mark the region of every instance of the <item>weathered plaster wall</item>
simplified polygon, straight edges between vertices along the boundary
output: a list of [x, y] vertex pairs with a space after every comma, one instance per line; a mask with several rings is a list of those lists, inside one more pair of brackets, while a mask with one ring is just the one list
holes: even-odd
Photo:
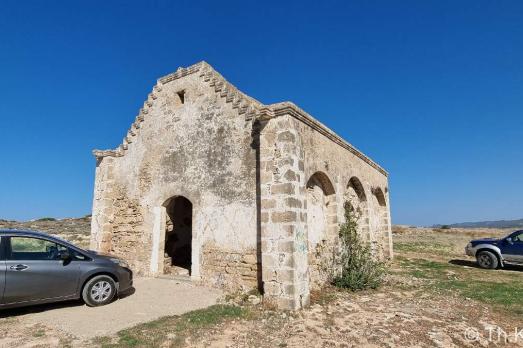
[[[246, 250], [257, 250], [256, 219], [256, 150], [251, 147], [252, 121], [242, 115], [207, 83], [203, 83], [201, 74], [192, 74], [180, 79], [158, 84], [147, 102], [147, 111], [139, 125], [139, 129], [131, 129], [135, 134], [127, 137], [125, 154], [119, 158], [104, 157], [98, 167], [94, 210], [93, 245], [101, 249], [103, 225], [112, 225], [113, 242], [107, 250], [118, 254], [130, 260], [135, 270], [142, 274], [153, 274], [161, 269], [155, 270], [155, 261], [150, 262], [153, 248], [157, 248], [158, 262], [163, 263], [163, 238], [161, 225], [166, 216], [158, 216], [158, 211], [170, 197], [180, 195], [189, 199], [193, 205], [193, 274], [195, 278], [202, 276], [210, 283], [238, 287], [252, 285], [251, 277], [256, 279], [256, 263], [250, 259], [248, 270], [239, 261], [236, 273], [234, 263], [228, 262], [226, 272], [229, 282], [222, 282], [223, 275], [215, 260], [226, 258], [225, 254], [235, 255]], [[204, 273], [199, 271], [204, 264], [215, 264], [214, 273], [209, 266]], [[108, 202], [107, 206], [113, 208], [104, 213], [102, 203], [105, 198]], [[107, 168], [111, 166], [111, 182], [107, 180]], [[182, 105], [179, 94], [184, 91], [184, 102]], [[154, 233], [158, 233], [157, 242], [153, 243]], [[249, 278], [246, 285], [243, 280]]]

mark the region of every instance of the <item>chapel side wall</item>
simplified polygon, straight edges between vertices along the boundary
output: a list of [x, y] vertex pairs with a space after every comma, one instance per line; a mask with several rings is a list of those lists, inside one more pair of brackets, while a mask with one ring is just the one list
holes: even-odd
[[[332, 197], [326, 197], [329, 205], [326, 209], [327, 221], [321, 243], [309, 245], [309, 265], [311, 276], [311, 283], [313, 288], [318, 288], [333, 276], [332, 270], [336, 269], [335, 263], [338, 243], [338, 225], [344, 221], [344, 204], [347, 198], [347, 187], [351, 178], [356, 177], [361, 181], [368, 202], [364, 202], [366, 209], [366, 215], [359, 223], [369, 230], [370, 238], [369, 242], [375, 247], [376, 257], [392, 257], [392, 239], [390, 223], [390, 210], [388, 192], [388, 180], [387, 176], [354, 154], [315, 129], [295, 118], [295, 126], [299, 133], [302, 140], [304, 155], [304, 173], [306, 182], [317, 172], [325, 173], [332, 184], [335, 192]], [[386, 199], [386, 207], [381, 207], [371, 203], [373, 198], [373, 191], [378, 188], [382, 190]]]
[[[259, 267], [257, 254], [256, 199], [256, 150], [252, 145], [252, 121], [239, 113], [226, 98], [219, 93], [208, 83], [203, 83], [199, 72], [165, 83], [159, 82], [145, 104], [141, 120], [137, 119], [127, 137], [127, 149], [123, 157], [114, 158], [114, 174], [117, 184], [112, 186], [120, 199], [113, 212], [112, 250], [121, 256], [133, 261], [133, 266], [140, 274], [151, 275], [162, 273], [164, 236], [162, 228], [165, 211], [164, 203], [173, 196], [181, 195], [190, 200], [193, 206], [192, 276], [205, 284], [235, 290], [247, 290], [257, 287]], [[186, 93], [184, 103], [180, 103], [179, 91]]]

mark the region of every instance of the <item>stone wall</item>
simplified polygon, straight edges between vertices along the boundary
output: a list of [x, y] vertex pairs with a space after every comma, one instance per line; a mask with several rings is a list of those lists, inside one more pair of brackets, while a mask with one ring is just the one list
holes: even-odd
[[[95, 152], [98, 164], [93, 212], [92, 243], [95, 249], [111, 251], [132, 261], [135, 269], [141, 274], [154, 276], [163, 273], [166, 214], [165, 209], [166, 202], [174, 196], [183, 196], [193, 204], [192, 249], [191, 279], [204, 281], [209, 272], [204, 272], [205, 258], [203, 246], [212, 244], [218, 249], [233, 253], [242, 253], [246, 250], [257, 250], [256, 149], [251, 146], [252, 138], [253, 108], [260, 104], [256, 100], [242, 95], [206, 64], [202, 63], [189, 69], [182, 69], [173, 74], [160, 79], [147, 99], [120, 146], [115, 150]], [[144, 255], [135, 256], [127, 252], [129, 247], [138, 243]], [[245, 284], [239, 284], [246, 288], [252, 286], [252, 280], [244, 273]], [[123, 191], [125, 198], [120, 198]]]
[[203, 247], [202, 256], [202, 279], [203, 283], [216, 287], [225, 289], [234, 292], [246, 292], [258, 288], [258, 271], [260, 266], [258, 263], [257, 252], [255, 249], [245, 250], [241, 252], [228, 250], [210, 244]]
[[280, 308], [295, 309], [308, 305], [309, 301], [309, 282], [307, 252], [306, 204], [303, 151], [298, 133], [292, 126], [292, 119], [288, 117], [280, 117], [271, 119], [261, 125], [260, 148], [261, 232], [262, 273], [264, 292], [267, 298], [274, 300]]
[[357, 212], [359, 220], [359, 229], [363, 239], [369, 242], [376, 257], [392, 257], [392, 249], [388, 202], [388, 179], [385, 171], [293, 104], [284, 103], [274, 105], [261, 116], [260, 131], [260, 160], [262, 263], [264, 291], [268, 298], [274, 298], [280, 307], [294, 309], [302, 307], [308, 303], [310, 289], [320, 287], [330, 280], [338, 269], [337, 258], [339, 254], [338, 227], [344, 220], [344, 203], [349, 202]]

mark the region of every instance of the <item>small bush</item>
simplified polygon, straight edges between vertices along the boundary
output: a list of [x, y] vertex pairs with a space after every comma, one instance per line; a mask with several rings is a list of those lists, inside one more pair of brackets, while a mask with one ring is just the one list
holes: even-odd
[[447, 225], [442, 225], [441, 228], [443, 230], [450, 230], [451, 228], [451, 226]]
[[375, 259], [372, 255], [369, 245], [363, 242], [357, 232], [358, 226], [357, 219], [353, 216], [352, 209], [349, 203], [345, 203], [345, 223], [340, 226], [339, 234], [342, 248], [341, 253], [341, 271], [339, 275], [334, 277], [333, 284], [338, 287], [348, 289], [353, 291], [378, 288], [383, 281], [386, 269], [384, 263]]
[[41, 218], [36, 221], [56, 221], [56, 219], [51, 217], [43, 217], [45, 218]]

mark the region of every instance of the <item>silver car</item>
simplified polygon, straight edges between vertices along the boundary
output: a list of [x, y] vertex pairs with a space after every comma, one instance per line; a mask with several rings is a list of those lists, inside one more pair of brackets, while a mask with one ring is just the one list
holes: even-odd
[[98, 306], [107, 304], [118, 294], [132, 289], [133, 275], [125, 261], [109, 255], [102, 255], [95, 252], [81, 249], [64, 240], [43, 233], [31, 231], [0, 230], [0, 308], [8, 308], [76, 299], [82, 299], [89, 306]]

